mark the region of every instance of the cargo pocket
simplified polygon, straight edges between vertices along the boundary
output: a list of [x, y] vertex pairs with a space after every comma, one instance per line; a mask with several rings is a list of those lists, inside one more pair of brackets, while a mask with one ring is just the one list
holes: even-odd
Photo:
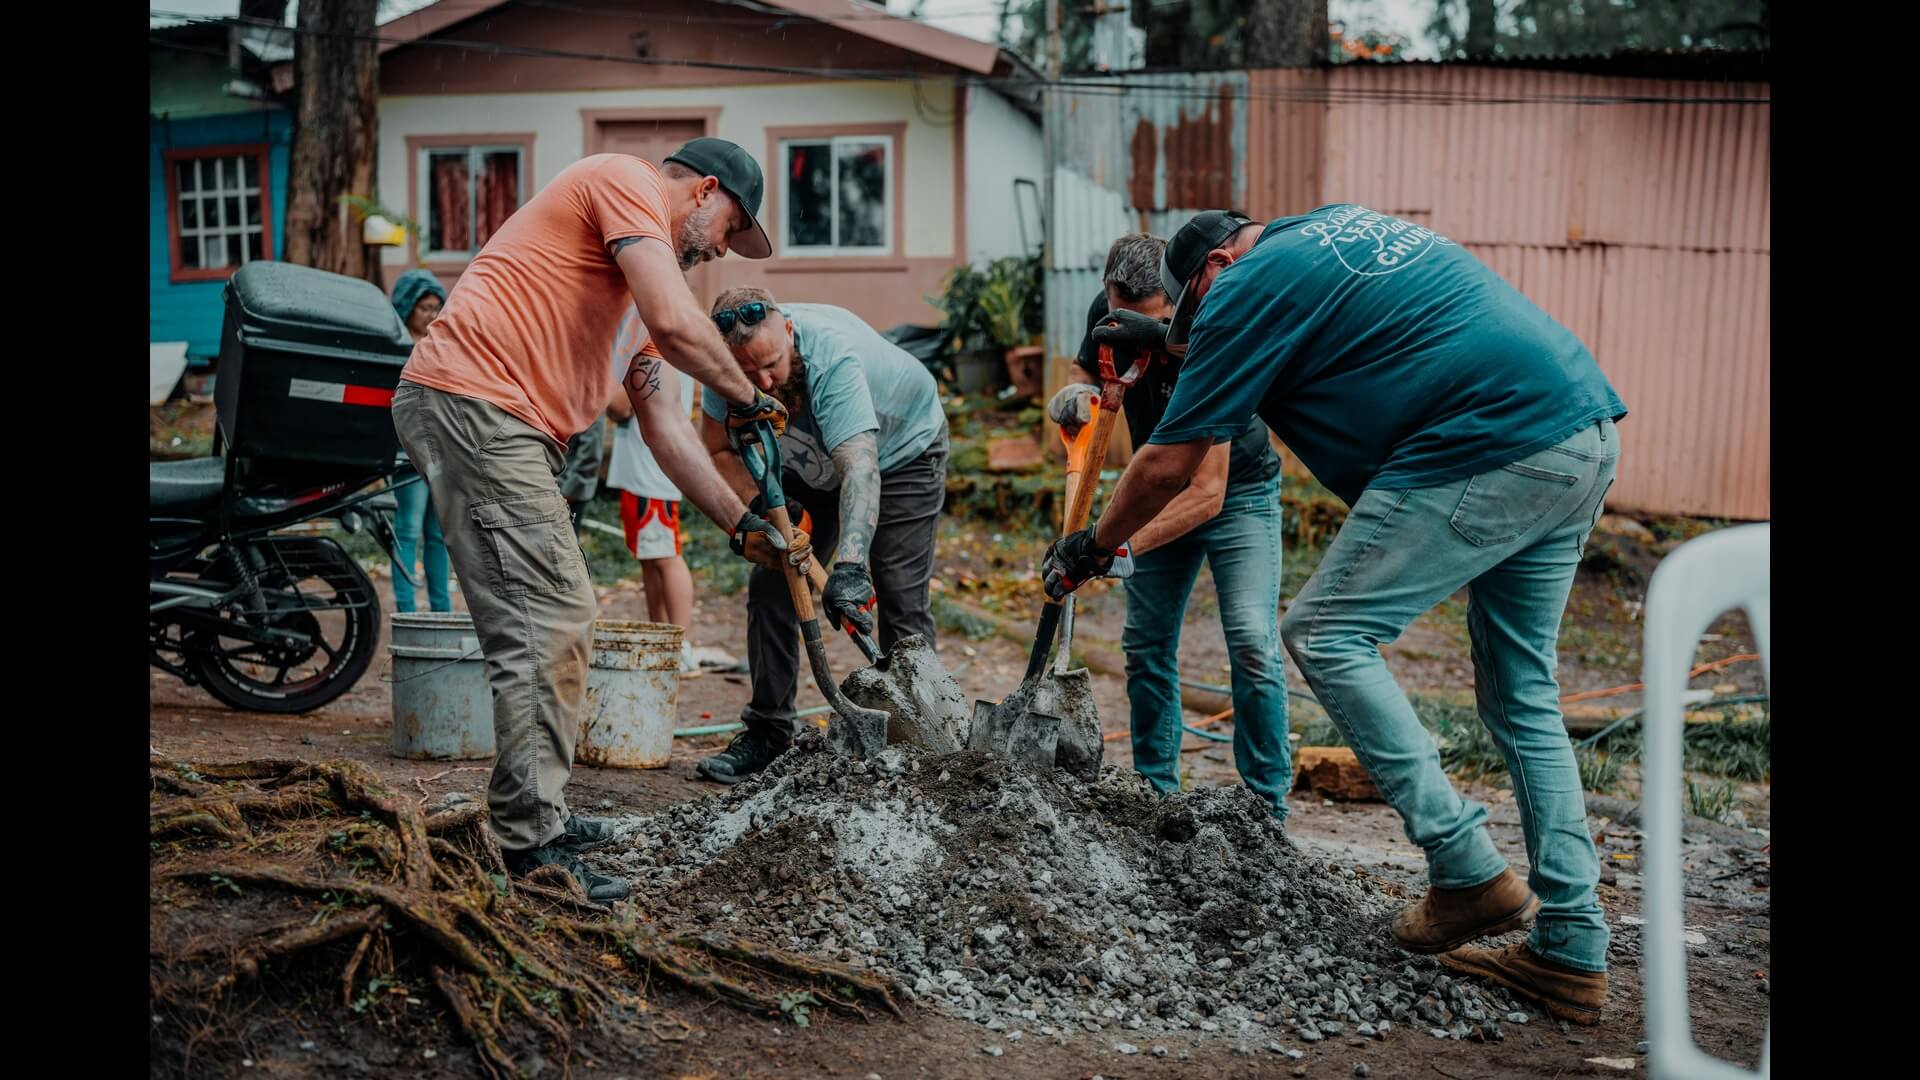
[[481, 529], [494, 578], [502, 595], [560, 592], [577, 587], [585, 577], [584, 559], [573, 534], [567, 505], [557, 492], [471, 505], [472, 518]]
[[1557, 507], [1580, 478], [1521, 461], [1474, 476], [1469, 482], [1450, 521], [1454, 530], [1477, 547], [1510, 543], [1528, 532]]

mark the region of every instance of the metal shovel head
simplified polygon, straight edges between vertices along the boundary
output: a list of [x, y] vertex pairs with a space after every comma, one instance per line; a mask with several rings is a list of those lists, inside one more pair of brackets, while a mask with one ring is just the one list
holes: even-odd
[[1037, 682], [1029, 707], [1033, 713], [1055, 717], [1057, 725], [1057, 748], [1051, 763], [1087, 780], [1096, 778], [1102, 765], [1105, 745], [1092, 689], [1091, 673], [1085, 667], [1064, 672], [1049, 672]]
[[849, 705], [844, 714], [837, 710], [829, 714], [826, 742], [830, 750], [842, 755], [863, 758], [870, 758], [886, 748], [887, 740], [887, 715], [880, 711]]
[[1022, 686], [998, 704], [977, 699], [973, 709], [969, 748], [1013, 759], [1036, 769], [1052, 769], [1061, 727], [1060, 717], [1036, 711], [1031, 707], [1037, 682]]
[[894, 744], [907, 744], [939, 754], [961, 750], [968, 742], [969, 705], [958, 683], [942, 664], [936, 652], [921, 635], [907, 635], [898, 640], [888, 654], [872, 666], [853, 670], [841, 684], [841, 691], [850, 703], [884, 712], [888, 717], [888, 740]]

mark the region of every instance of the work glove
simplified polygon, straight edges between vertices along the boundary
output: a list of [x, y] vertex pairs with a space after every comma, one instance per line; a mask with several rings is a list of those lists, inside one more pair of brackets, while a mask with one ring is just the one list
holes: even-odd
[[1092, 402], [1100, 397], [1100, 389], [1090, 384], [1075, 382], [1062, 387], [1048, 402], [1047, 415], [1055, 423], [1067, 431], [1070, 436], [1077, 433], [1079, 428], [1091, 422]]
[[744, 405], [730, 405], [727, 414], [727, 424], [730, 446], [737, 451], [740, 445], [739, 434], [743, 430], [763, 421], [771, 423], [776, 435], [784, 433], [788, 420], [788, 412], [784, 405], [763, 391], [757, 391], [753, 401]]
[[[797, 498], [787, 494], [784, 504], [790, 521], [796, 530], [810, 535], [813, 530], [810, 515]], [[749, 506], [749, 512], [764, 517], [768, 510], [764, 493], [755, 496]]]
[[843, 619], [865, 634], [873, 634], [874, 620], [871, 614], [877, 599], [868, 571], [863, 565], [855, 562], [835, 562], [822, 593], [822, 606], [830, 622], [837, 628], [841, 628]]
[[[789, 545], [787, 541], [771, 523], [749, 509], [729, 533], [729, 545], [734, 553], [762, 567], [778, 572], [782, 569], [782, 556], [791, 556], [800, 545]], [[796, 540], [804, 540], [805, 533], [796, 536]]]
[[1126, 309], [1114, 309], [1104, 316], [1091, 332], [1094, 343], [1112, 348], [1117, 369], [1127, 368], [1137, 356], [1145, 352], [1164, 351], [1169, 322]]
[[1124, 543], [1115, 549], [1105, 550], [1096, 545], [1093, 528], [1084, 528], [1068, 535], [1055, 542], [1047, 549], [1041, 565], [1043, 584], [1049, 598], [1060, 599], [1095, 577], [1131, 577], [1133, 569], [1133, 563], [1128, 545]]

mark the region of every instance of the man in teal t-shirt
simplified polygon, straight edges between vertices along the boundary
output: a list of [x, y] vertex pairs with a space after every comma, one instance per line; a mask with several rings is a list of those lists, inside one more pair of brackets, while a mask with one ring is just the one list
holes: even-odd
[[[1257, 414], [1352, 512], [1282, 621], [1282, 638], [1305, 679], [1429, 859], [1430, 892], [1395, 918], [1393, 933], [1403, 946], [1537, 999], [1558, 1018], [1594, 1024], [1605, 1002], [1607, 929], [1595, 895], [1599, 869], [1555, 678], [1558, 630], [1582, 551], [1617, 469], [1619, 442], [1613, 425], [1627, 411], [1582, 343], [1460, 246], [1428, 228], [1352, 204], [1336, 204], [1262, 225], [1214, 210], [1165, 253], [1161, 271], [1167, 292], [1180, 298], [1168, 325], [1145, 320], [1096, 331], [1096, 338], [1185, 352], [1183, 371], [1162, 420], [1123, 476], [1096, 529], [1068, 535], [1049, 549], [1043, 568], [1049, 592], [1059, 596], [1110, 566], [1112, 553], [1182, 488], [1214, 442], [1235, 437]], [[1480, 716], [1509, 764], [1532, 869], [1520, 882], [1487, 836], [1485, 806], [1458, 796], [1441, 767], [1438, 752], [1377, 651], [1423, 613], [1464, 586], [1469, 592], [1468, 618]], [[1527, 941], [1497, 951], [1466, 947], [1469, 941], [1533, 924]]]
[[[935, 641], [929, 589], [938, 514], [944, 503], [948, 436], [938, 386], [924, 365], [842, 307], [811, 303], [778, 304], [764, 288], [729, 289], [716, 301], [712, 315], [744, 373], [788, 406], [788, 426], [779, 439], [789, 514], [808, 533], [818, 556], [834, 555], [821, 603], [822, 612], [836, 627], [847, 621], [872, 634], [878, 605], [878, 643], [883, 652], [907, 634]], [[703, 776], [731, 785], [756, 772], [784, 752], [793, 737], [799, 660], [797, 618], [782, 574], [757, 567], [748, 580], [748, 655], [753, 697], [741, 715], [747, 727], [726, 750], [697, 764]], [[703, 392], [704, 438], [718, 468], [744, 500], [766, 512], [756, 484], [726, 437], [724, 401], [710, 390]]]

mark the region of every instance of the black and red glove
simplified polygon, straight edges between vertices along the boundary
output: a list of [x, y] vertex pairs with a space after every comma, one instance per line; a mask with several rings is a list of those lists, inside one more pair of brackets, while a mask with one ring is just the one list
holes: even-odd
[[1056, 541], [1047, 549], [1041, 565], [1043, 583], [1048, 596], [1055, 599], [1064, 597], [1092, 578], [1106, 575], [1113, 565], [1118, 549], [1102, 549], [1095, 543], [1093, 528], [1083, 528]]
[[862, 564], [851, 562], [837, 562], [833, 566], [822, 592], [822, 607], [829, 620], [837, 628], [841, 628], [843, 619], [865, 634], [872, 634], [874, 627], [873, 611], [877, 597], [867, 570]]

